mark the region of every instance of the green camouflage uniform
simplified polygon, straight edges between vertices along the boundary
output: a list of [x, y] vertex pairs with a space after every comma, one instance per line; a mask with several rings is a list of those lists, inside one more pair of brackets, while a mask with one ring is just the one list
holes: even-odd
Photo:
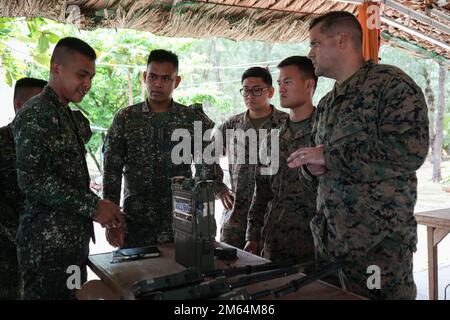
[[[116, 115], [106, 137], [104, 151], [103, 198], [108, 199], [120, 205], [122, 174], [124, 178], [124, 199], [123, 208], [126, 215], [126, 229], [124, 247], [135, 247], [173, 242], [172, 215], [172, 195], [170, 178], [177, 176], [192, 177], [191, 164], [173, 164], [171, 157], [172, 150], [180, 141], [171, 141], [172, 132], [176, 129], [188, 129], [193, 149], [194, 137], [194, 121], [202, 121], [202, 131], [213, 128], [214, 124], [204, 113], [200, 105], [193, 105], [189, 107], [173, 102], [168, 112], [160, 118], [159, 113], [154, 113], [145, 101], [120, 110]], [[204, 169], [211, 173], [213, 166], [196, 165], [196, 176]], [[210, 143], [204, 141], [202, 147]]]
[[85, 157], [84, 143], [79, 124], [68, 107], [63, 105], [51, 87], [46, 86], [41, 94], [29, 100], [18, 114], [13, 122], [13, 133], [17, 156], [17, 174], [18, 184], [25, 196], [24, 209], [20, 216], [20, 223], [17, 235], [17, 250], [21, 275], [23, 282], [23, 299], [74, 299], [74, 291], [68, 289], [67, 280], [72, 274], [66, 272], [68, 267], [72, 265], [80, 267], [82, 284], [86, 279], [86, 264], [89, 251], [89, 240], [93, 235], [93, 222], [92, 217], [96, 211], [99, 199], [89, 188], [90, 179]]
[[[410, 77], [396, 67], [384, 65], [375, 65], [369, 62], [346, 81], [338, 85], [320, 101], [316, 113], [315, 124], [312, 135], [315, 145], [324, 144], [324, 154], [327, 173], [319, 178], [318, 197], [318, 214], [311, 223], [316, 248], [324, 259], [343, 258], [346, 263], [344, 270], [348, 289], [364, 296], [380, 299], [415, 299], [416, 291], [412, 271], [412, 259], [417, 240], [416, 222], [413, 213], [417, 197], [417, 184], [416, 171], [423, 163], [428, 151], [428, 128], [427, 107], [421, 90]], [[367, 288], [368, 273], [367, 268], [371, 265], [377, 265], [381, 271], [381, 290]]]
[[[249, 213], [246, 238], [247, 241], [259, 241], [263, 257], [272, 261], [279, 262], [288, 260], [298, 263], [314, 260], [315, 254], [313, 239], [309, 225], [310, 221], [316, 215], [317, 178], [307, 179], [301, 175], [300, 169], [290, 169], [287, 165], [287, 159], [292, 152], [302, 147], [307, 147], [311, 145], [312, 116], [302, 121], [298, 130], [294, 136], [289, 126], [289, 119], [279, 128], [279, 160], [280, 166], [278, 172], [273, 175], [266, 175], [256, 174], [256, 187]], [[262, 143], [270, 149], [270, 138], [268, 143]]]
[[75, 121], [78, 123], [80, 135], [84, 143], [87, 144], [92, 136], [92, 132], [90, 127], [90, 123], [89, 119], [85, 117], [83, 113], [79, 110], [72, 110], [72, 113], [74, 116]]
[[[245, 236], [247, 225], [247, 217], [253, 195], [255, 184], [255, 178], [256, 164], [250, 164], [249, 159], [249, 147], [247, 138], [244, 146], [245, 150], [245, 164], [235, 163], [231, 163], [230, 158], [230, 154], [238, 155], [238, 142], [236, 138], [231, 142], [226, 140], [226, 129], [247, 131], [249, 129], [255, 129], [248, 116], [248, 111], [243, 113], [233, 116], [217, 128], [222, 133], [222, 137], [224, 145], [224, 154], [228, 156], [231, 187], [235, 197], [235, 201], [231, 210], [224, 210], [222, 217], [221, 241], [242, 249], [245, 244]], [[269, 133], [272, 128], [279, 127], [283, 121], [288, 118], [288, 114], [277, 109], [272, 106], [273, 110], [272, 115], [257, 129], [266, 129]], [[217, 192], [221, 192], [227, 186], [222, 182], [224, 177], [219, 175], [219, 183], [217, 188]], [[233, 144], [234, 150], [229, 149]]]
[[0, 251], [0, 299], [16, 299], [20, 298], [19, 281], [19, 276], [16, 249], [16, 235], [19, 222], [19, 212], [21, 212], [23, 203], [23, 197], [17, 184], [17, 176], [15, 166], [15, 155], [14, 142], [10, 126], [0, 127], [0, 188], [2, 191], [0, 195], [0, 246], [2, 249]]

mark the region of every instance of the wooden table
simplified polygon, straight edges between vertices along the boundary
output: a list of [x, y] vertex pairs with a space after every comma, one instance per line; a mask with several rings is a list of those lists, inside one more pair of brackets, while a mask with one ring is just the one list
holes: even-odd
[[415, 216], [418, 224], [427, 225], [427, 239], [428, 261], [429, 289], [429, 299], [434, 300], [438, 299], [438, 264], [437, 260], [438, 256], [437, 247], [440, 241], [444, 239], [446, 235], [450, 232], [450, 208], [444, 209], [422, 212], [416, 213]]
[[[173, 244], [158, 246], [162, 253], [161, 257], [111, 264], [111, 253], [106, 253], [90, 255], [88, 265], [113, 292], [124, 299], [134, 299], [131, 287], [136, 281], [158, 277], [182, 271], [187, 268], [175, 262]], [[289, 294], [283, 297], [284, 300], [304, 300], [313, 299], [336, 300], [359, 300], [363, 298], [321, 281], [317, 281], [293, 293]], [[224, 261], [215, 259], [215, 268], [239, 267], [242, 266], [263, 264], [269, 262], [268, 260], [238, 249], [238, 259], [227, 265]], [[245, 287], [246, 291], [250, 294], [264, 290], [278, 287], [287, 283], [291, 280], [298, 278], [304, 274], [299, 273], [283, 278], [279, 278], [250, 285]], [[275, 296], [270, 296], [265, 299], [275, 299]]]

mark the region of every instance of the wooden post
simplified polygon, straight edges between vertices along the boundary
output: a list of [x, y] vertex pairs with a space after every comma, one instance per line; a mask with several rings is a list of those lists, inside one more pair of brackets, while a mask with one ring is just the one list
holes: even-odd
[[434, 245], [434, 227], [427, 226], [427, 239], [428, 245], [427, 243], [428, 253], [428, 263], [429, 285], [429, 300], [436, 300], [438, 297], [438, 288], [437, 255], [437, 245]]

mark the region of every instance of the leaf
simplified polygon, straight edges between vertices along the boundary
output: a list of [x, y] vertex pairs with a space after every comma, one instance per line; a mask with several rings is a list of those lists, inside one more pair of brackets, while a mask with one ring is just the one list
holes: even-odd
[[50, 66], [50, 58], [48, 54], [42, 53], [43, 54], [38, 54], [33, 56], [34, 60], [34, 61], [43, 66], [48, 67]]
[[43, 34], [39, 37], [38, 44], [38, 49], [39, 53], [45, 53], [49, 47], [49, 41], [45, 34]]
[[16, 40], [18, 40], [23, 43], [30, 43], [34, 42], [33, 39], [28, 36], [26, 36], [22, 34], [16, 34], [15, 37]]
[[27, 21], [27, 26], [30, 32], [30, 37], [32, 37], [37, 32], [36, 25], [32, 19], [31, 21]]
[[54, 33], [48, 32], [47, 33], [46, 32], [47, 36], [47, 37], [50, 42], [54, 44], [58, 42], [59, 41], [61, 37], [58, 35]]
[[5, 28], [2, 26], [0, 26], [0, 35], [7, 35], [13, 31], [11, 28]]
[[12, 74], [8, 69], [5, 74], [6, 82], [8, 85], [8, 86], [12, 87], [13, 77], [12, 78]]

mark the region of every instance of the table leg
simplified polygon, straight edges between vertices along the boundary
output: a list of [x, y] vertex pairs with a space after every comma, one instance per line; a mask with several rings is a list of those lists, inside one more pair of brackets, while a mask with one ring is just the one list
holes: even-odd
[[437, 260], [437, 244], [435, 244], [434, 234], [435, 228], [433, 227], [427, 226], [428, 258], [428, 263], [429, 285], [429, 300], [434, 300], [438, 299], [438, 274], [437, 269], [438, 265]]

